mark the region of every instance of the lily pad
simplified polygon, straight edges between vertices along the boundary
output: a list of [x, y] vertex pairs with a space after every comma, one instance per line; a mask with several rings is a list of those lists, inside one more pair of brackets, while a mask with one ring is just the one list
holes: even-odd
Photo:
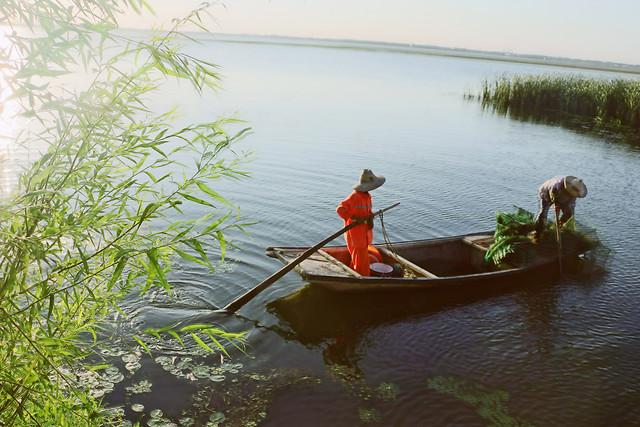
[[118, 368], [113, 366], [110, 366], [105, 369], [105, 374], [108, 376], [114, 375], [120, 372]]
[[212, 414], [209, 419], [211, 423], [212, 422], [218, 423], [222, 422], [226, 420], [226, 416], [221, 412], [217, 412], [213, 414]]
[[159, 356], [154, 360], [161, 365], [165, 366], [166, 365], [172, 365], [173, 363], [173, 359], [167, 356]]
[[140, 359], [137, 355], [129, 353], [130, 354], [126, 354], [121, 357], [122, 361], [126, 363], [131, 363], [138, 362], [139, 358]]
[[151, 392], [151, 382], [150, 382], [146, 380], [143, 380], [136, 384], [132, 384], [131, 386], [127, 387], [126, 388], [127, 391], [132, 394], [138, 394], [147, 393]]
[[176, 424], [167, 419], [161, 418], [155, 418], [148, 421], [147, 424], [148, 427], [178, 427]]
[[162, 410], [158, 409], [155, 409], [150, 412], [150, 417], [153, 418], [158, 419], [162, 417], [163, 415], [163, 414]]
[[105, 380], [111, 383], [118, 383], [124, 380], [124, 376], [121, 372], [117, 372], [113, 374], [108, 376]]
[[129, 362], [125, 365], [125, 369], [126, 369], [131, 373], [133, 373], [138, 370], [141, 366], [141, 365], [139, 362], [135, 361], [133, 362]]

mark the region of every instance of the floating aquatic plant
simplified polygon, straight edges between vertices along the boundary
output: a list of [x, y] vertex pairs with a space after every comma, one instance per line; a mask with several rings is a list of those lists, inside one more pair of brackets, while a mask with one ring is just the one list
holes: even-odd
[[147, 380], [143, 380], [138, 383], [132, 384], [132, 385], [125, 388], [128, 393], [135, 394], [139, 394], [150, 393], [152, 384]]
[[213, 366], [204, 361], [195, 362], [192, 357], [183, 357], [183, 358], [164, 356], [158, 356], [155, 360], [166, 371], [179, 378], [185, 378], [194, 381], [208, 379], [214, 382], [220, 382], [226, 379], [226, 374], [237, 374], [243, 366], [241, 363], [222, 363], [218, 366]]
[[[354, 367], [335, 364], [327, 366], [329, 375], [341, 383], [349, 394], [359, 398], [371, 405], [377, 402], [386, 402], [395, 400], [399, 389], [398, 385], [384, 381], [374, 388], [370, 387], [360, 373]], [[381, 418], [380, 411], [376, 408], [359, 408], [360, 419], [365, 422], [372, 422], [377, 421]]]
[[179, 420], [179, 425], [183, 427], [191, 427], [195, 425], [195, 420], [192, 418], [188, 417], [184, 417]]
[[209, 421], [207, 424], [207, 427], [217, 427], [226, 420], [226, 416], [221, 412], [216, 412], [210, 416]]
[[440, 392], [451, 395], [460, 400], [473, 406], [478, 414], [482, 417], [490, 421], [493, 425], [508, 426], [531, 427], [531, 424], [518, 418], [509, 415], [508, 410], [509, 393], [499, 390], [490, 390], [481, 384], [473, 384], [463, 380], [459, 380], [452, 377], [446, 377], [440, 376], [429, 380], [428, 383], [429, 387]]
[[177, 422], [183, 427], [192, 427], [196, 422], [197, 421], [192, 418], [188, 417], [183, 417], [185, 418], [179, 418], [181, 419]]
[[178, 427], [178, 425], [174, 423], [170, 420], [163, 417], [163, 411], [159, 409], [154, 409], [149, 414], [151, 419], [147, 423], [147, 427]]
[[122, 360], [125, 364], [125, 369], [131, 374], [135, 373], [141, 366], [139, 362], [140, 358], [140, 355], [131, 353], [130, 353], [123, 355], [121, 358]]
[[[259, 425], [267, 416], [267, 410], [276, 395], [286, 389], [294, 387], [300, 387], [318, 384], [320, 379], [309, 376], [297, 370], [281, 370], [268, 373], [258, 373], [239, 375], [231, 382], [223, 387], [212, 384], [201, 390], [194, 397], [193, 411], [199, 415], [193, 417], [203, 425], [205, 422], [202, 417], [203, 414], [209, 414], [207, 427], [216, 425], [223, 422], [217, 418], [219, 413], [224, 414], [224, 427], [247, 427]], [[228, 372], [240, 368], [242, 365], [229, 363], [221, 365]]]
[[396, 399], [399, 388], [396, 384], [391, 383], [383, 382], [375, 389], [375, 393], [377, 397], [381, 400], [386, 401], [393, 401]]
[[359, 414], [360, 420], [366, 423], [376, 422], [380, 421], [381, 417], [381, 415], [379, 411], [374, 408], [359, 408]]
[[116, 407], [114, 408], [109, 408], [104, 411], [103, 414], [111, 418], [118, 418], [124, 416], [124, 409], [120, 407]]

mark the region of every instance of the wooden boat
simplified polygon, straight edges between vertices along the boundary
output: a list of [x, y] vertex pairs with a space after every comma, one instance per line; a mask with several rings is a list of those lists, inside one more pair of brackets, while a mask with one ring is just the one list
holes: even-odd
[[[401, 291], [434, 288], [449, 288], [462, 285], [470, 285], [529, 277], [540, 274], [557, 275], [559, 271], [558, 251], [554, 243], [533, 245], [533, 258], [520, 266], [503, 263], [498, 267], [488, 265], [485, 261], [485, 255], [494, 241], [493, 232], [482, 232], [458, 236], [373, 245], [382, 254], [382, 263], [394, 266], [394, 274], [390, 277], [364, 277], [348, 267], [349, 261], [349, 254], [345, 246], [333, 246], [320, 249], [296, 266], [295, 271], [305, 280], [312, 284], [342, 292]], [[563, 240], [563, 253], [562, 262], [566, 264], [598, 245], [594, 238]], [[309, 248], [305, 247], [270, 247], [266, 249], [267, 255], [278, 259], [286, 264], [294, 260]]]

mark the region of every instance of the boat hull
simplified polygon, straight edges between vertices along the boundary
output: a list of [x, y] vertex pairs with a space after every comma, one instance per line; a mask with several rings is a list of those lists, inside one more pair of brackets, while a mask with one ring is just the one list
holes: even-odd
[[[382, 254], [383, 262], [393, 266], [398, 273], [391, 277], [363, 277], [348, 267], [349, 255], [345, 246], [330, 246], [318, 251], [298, 265], [295, 270], [303, 279], [313, 285], [341, 292], [393, 292], [438, 289], [453, 289], [465, 286], [480, 286], [508, 282], [516, 283], [523, 279], [542, 275], [553, 276], [559, 274], [559, 264], [557, 249], [554, 245], [534, 245], [534, 257], [524, 265], [513, 265], [489, 266], [484, 260], [486, 252], [493, 242], [493, 232], [483, 232], [450, 237], [393, 243], [389, 245], [372, 245]], [[269, 247], [266, 255], [279, 259], [285, 264], [293, 260], [308, 248], [302, 247]], [[572, 244], [564, 248], [562, 263], [566, 264], [591, 249], [596, 242], [583, 242], [583, 244]]]

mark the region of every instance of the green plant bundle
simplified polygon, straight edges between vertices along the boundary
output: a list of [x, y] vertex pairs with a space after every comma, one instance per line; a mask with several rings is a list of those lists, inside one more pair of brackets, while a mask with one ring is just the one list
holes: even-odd
[[496, 230], [494, 234], [495, 240], [485, 255], [485, 261], [490, 264], [498, 266], [505, 262], [511, 263], [517, 265], [524, 263], [531, 260], [533, 256], [533, 249], [531, 240], [527, 235], [535, 229], [535, 221], [531, 213], [521, 208], [516, 208], [516, 212], [496, 212]]
[[[78, 0], [70, 3], [51, 0], [6, 0], [0, 3], [0, 17], [5, 29], [0, 46], [3, 66], [0, 81], [6, 101], [19, 103], [18, 114], [14, 119], [23, 129], [13, 142], [24, 149], [43, 147], [41, 156], [25, 167], [18, 180], [17, 189], [0, 201], [0, 425], [89, 425], [98, 423], [97, 404], [89, 399], [83, 385], [75, 383], [62, 367], [86, 365], [86, 358], [111, 342], [99, 325], [106, 315], [118, 311], [120, 297], [160, 287], [171, 295], [171, 285], [167, 277], [175, 257], [215, 270], [212, 253], [222, 260], [229, 243], [222, 232], [244, 227], [238, 210], [212, 188], [213, 181], [225, 177], [239, 179], [248, 174], [240, 169], [249, 157], [236, 153], [232, 147], [246, 132], [233, 117], [173, 128], [175, 112], [156, 113], [145, 104], [168, 75], [191, 83], [196, 91], [220, 86], [216, 66], [181, 53], [179, 27], [190, 23], [204, 29], [204, 9], [196, 10], [169, 30], [155, 33], [148, 41], [127, 40], [114, 35], [118, 17], [128, 9], [138, 13], [148, 5], [142, 0]], [[219, 340], [242, 343], [242, 334], [230, 334], [205, 324], [146, 331], [158, 337], [164, 332], [180, 340], [180, 331], [206, 349], [225, 351]], [[71, 88], [60, 81], [73, 81], [77, 71], [92, 78], [85, 87]], [[184, 215], [186, 205], [202, 215], [194, 218]], [[227, 127], [237, 127], [236, 133], [227, 133]]]
[[596, 124], [603, 124], [628, 127], [640, 132], [640, 79], [616, 79], [596, 78], [574, 75], [505, 75], [483, 82], [479, 97], [484, 104], [494, 105], [499, 111], [517, 114], [554, 115], [560, 114], [590, 118]]

